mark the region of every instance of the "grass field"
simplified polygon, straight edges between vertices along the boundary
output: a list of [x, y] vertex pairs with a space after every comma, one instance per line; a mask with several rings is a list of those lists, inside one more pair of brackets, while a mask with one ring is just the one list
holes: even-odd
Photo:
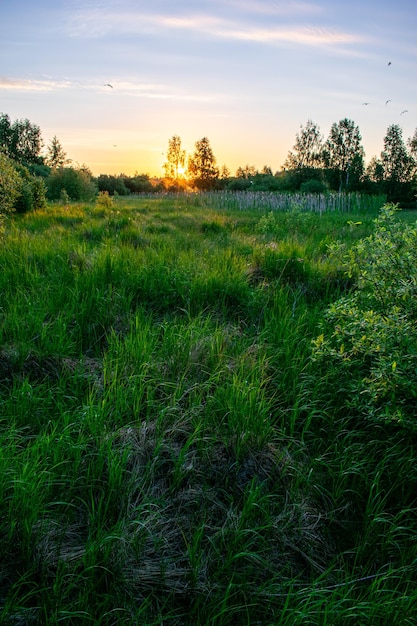
[[322, 331], [326, 307], [356, 287], [328, 248], [337, 240], [350, 247], [373, 231], [376, 212], [271, 212], [268, 207], [220, 209], [179, 197], [163, 199], [120, 199], [113, 205], [50, 205], [47, 210], [14, 217], [8, 225], [0, 251], [0, 624], [275, 625], [413, 625], [417, 618], [417, 492], [416, 435], [398, 425], [364, 421], [332, 379], [331, 385], [311, 356], [312, 342]]

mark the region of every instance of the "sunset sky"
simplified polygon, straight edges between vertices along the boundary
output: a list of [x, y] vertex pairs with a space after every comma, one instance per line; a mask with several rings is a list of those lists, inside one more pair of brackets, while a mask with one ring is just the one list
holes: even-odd
[[0, 112], [8, 114], [11, 120], [26, 118], [40, 127], [46, 146], [55, 134], [74, 164], [87, 164], [94, 174], [144, 173], [160, 176], [170, 137], [179, 134], [184, 149], [191, 155], [196, 141], [207, 136], [219, 166], [226, 165], [233, 175], [238, 166], [252, 165], [260, 169], [265, 165], [279, 171], [302, 125], [310, 118], [327, 138], [331, 125], [347, 116], [360, 127], [367, 160], [381, 152], [387, 127], [394, 122], [401, 125], [405, 142], [417, 127], [417, 7], [415, 0], [318, 0], [314, 1], [226, 0], [15, 0], [0, 0]]

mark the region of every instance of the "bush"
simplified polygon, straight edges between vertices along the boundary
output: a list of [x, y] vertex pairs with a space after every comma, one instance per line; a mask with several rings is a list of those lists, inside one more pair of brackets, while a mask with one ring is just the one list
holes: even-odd
[[18, 164], [3, 154], [0, 154], [0, 216], [15, 211], [22, 213], [31, 210], [44, 207], [46, 203], [46, 188], [42, 179], [36, 176], [32, 175], [26, 167]]
[[11, 159], [1, 152], [0, 153], [0, 219], [14, 210], [15, 202], [19, 195], [22, 184], [22, 180]]
[[47, 197], [51, 200], [59, 200], [64, 189], [66, 191], [70, 200], [81, 201], [87, 201], [96, 195], [96, 187], [89, 172], [84, 169], [77, 169], [69, 167], [53, 169], [47, 180]]
[[46, 196], [47, 190], [46, 184], [43, 179], [39, 177], [36, 177], [33, 179], [32, 188], [34, 204], [34, 208], [38, 209], [46, 207], [47, 202]]
[[310, 179], [303, 182], [300, 187], [300, 191], [303, 193], [325, 193], [328, 189], [326, 184], [322, 180], [316, 179]]
[[313, 359], [326, 368], [332, 382], [341, 392], [344, 388], [349, 396], [346, 402], [368, 418], [398, 422], [413, 429], [417, 426], [415, 410], [417, 390], [417, 224], [408, 225], [397, 218], [398, 205], [385, 205], [376, 220], [374, 234], [360, 241], [345, 257], [347, 271], [350, 277], [356, 277], [357, 287], [352, 294], [337, 301], [327, 310], [326, 319], [331, 330], [323, 332], [313, 343]]
[[126, 186], [123, 176], [100, 175], [97, 179], [97, 183], [99, 192], [106, 192], [111, 195], [113, 195], [116, 193], [123, 196], [130, 194], [130, 190]]
[[45, 208], [46, 204], [46, 186], [44, 180], [40, 177], [31, 175], [26, 167], [19, 165], [17, 167], [20, 174], [22, 181], [19, 192], [19, 194], [15, 202], [15, 208], [18, 213], [25, 213], [32, 210]]
[[97, 196], [96, 201], [96, 206], [101, 208], [108, 209], [112, 208], [114, 203], [114, 198], [110, 196], [108, 191], [100, 191]]

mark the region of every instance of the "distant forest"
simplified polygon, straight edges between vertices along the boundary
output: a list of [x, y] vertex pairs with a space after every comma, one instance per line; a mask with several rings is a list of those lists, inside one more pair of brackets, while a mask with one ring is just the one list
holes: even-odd
[[379, 157], [375, 156], [366, 164], [360, 129], [352, 120], [345, 118], [332, 125], [327, 139], [323, 136], [318, 125], [311, 120], [301, 126], [281, 170], [274, 172], [268, 164], [260, 170], [249, 164], [240, 166], [233, 175], [226, 165], [219, 167], [208, 138], [204, 137], [195, 143], [194, 153], [189, 154], [183, 149], [180, 136], [174, 135], [169, 139], [163, 178], [153, 178], [145, 173], [129, 176], [123, 173], [117, 175], [101, 174], [95, 177], [87, 165], [73, 165], [56, 135], [46, 147], [39, 127], [26, 119], [11, 120], [7, 114], [0, 112], [0, 191], [4, 205], [0, 209], [4, 213], [10, 208], [23, 212], [41, 205], [48, 200], [88, 200], [100, 192], [106, 192], [110, 195], [124, 195], [169, 191], [173, 192], [213, 190], [268, 191], [318, 193], [335, 192], [356, 192], [374, 195], [384, 195], [388, 201], [398, 203], [404, 207], [416, 207], [417, 181], [417, 128], [412, 137], [404, 140], [401, 127], [397, 124], [389, 125], [383, 141], [383, 149]]

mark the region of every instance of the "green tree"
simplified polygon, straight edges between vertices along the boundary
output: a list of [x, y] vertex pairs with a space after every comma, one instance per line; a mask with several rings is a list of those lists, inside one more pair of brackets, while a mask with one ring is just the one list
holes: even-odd
[[46, 164], [53, 168], [57, 168], [64, 167], [68, 162], [67, 155], [62, 146], [60, 142], [56, 136], [54, 136], [51, 141], [47, 149]]
[[311, 120], [308, 120], [305, 126], [300, 125], [300, 131], [296, 136], [296, 141], [293, 147], [293, 150], [288, 153], [284, 166], [284, 170], [286, 174], [287, 181], [291, 189], [295, 190], [300, 189], [302, 185], [312, 180], [322, 181], [323, 177], [322, 163], [323, 139], [319, 126]]
[[209, 189], [215, 187], [219, 177], [219, 172], [216, 166], [216, 161], [208, 139], [205, 137], [195, 143], [195, 153], [189, 158], [188, 169], [189, 173], [195, 187], [202, 190]]
[[220, 177], [222, 180], [226, 180], [229, 178], [231, 174], [229, 168], [225, 164], [221, 167], [220, 172]]
[[316, 168], [321, 166], [322, 160], [323, 138], [319, 126], [311, 120], [308, 120], [305, 126], [300, 125], [300, 132], [296, 134], [296, 141], [293, 147], [293, 150], [289, 152], [284, 165], [284, 169], [293, 170], [308, 168]]
[[14, 144], [15, 158], [24, 164], [37, 163], [43, 162], [40, 153], [43, 145], [40, 128], [36, 125], [32, 123], [27, 119], [23, 119], [21, 120], [16, 120], [12, 126], [14, 133]]
[[153, 192], [160, 187], [153, 186], [148, 174], [135, 172], [134, 177], [125, 177], [124, 180], [125, 185], [131, 193]]
[[13, 133], [12, 129], [11, 120], [7, 114], [1, 113], [0, 116], [0, 149], [2, 150], [3, 154], [10, 157], [11, 156], [12, 140]]
[[96, 180], [98, 187], [98, 192], [106, 192], [111, 195], [118, 194], [116, 195], [124, 196], [129, 195], [130, 191], [127, 186], [126, 182], [127, 178], [125, 175], [121, 174], [119, 176], [111, 175], [102, 175], [104, 174], [98, 176]]
[[25, 165], [42, 163], [43, 160], [40, 154], [43, 144], [39, 126], [33, 124], [27, 119], [15, 120], [12, 124], [7, 114], [1, 114], [0, 119], [0, 146], [7, 156]]
[[411, 156], [415, 159], [417, 159], [417, 128], [416, 128], [413, 136], [409, 138], [407, 143], [409, 147]]
[[251, 166], [247, 164], [243, 167], [239, 166], [236, 172], [236, 178], [242, 178], [248, 180], [254, 177], [257, 173], [255, 166]]
[[397, 124], [393, 124], [388, 127], [386, 135], [384, 139], [384, 149], [381, 154], [381, 159], [384, 175], [385, 189], [389, 200], [394, 201], [406, 200], [411, 194], [412, 184], [412, 179], [415, 168], [415, 161], [413, 157], [408, 151], [403, 139], [401, 127]]
[[336, 123], [334, 123], [331, 128], [328, 139], [325, 143], [323, 154], [324, 163], [328, 169], [328, 176], [331, 186], [339, 190], [358, 189], [364, 170], [364, 150], [361, 143], [362, 138], [359, 129], [352, 120], [345, 118]]
[[364, 174], [362, 184], [362, 188], [365, 192], [375, 194], [384, 194], [384, 170], [383, 165], [380, 159], [375, 156], [373, 156], [367, 165]]
[[380, 184], [382, 184], [384, 177], [384, 167], [380, 159], [375, 156], [374, 155], [366, 167], [365, 174], [370, 181]]
[[186, 156], [186, 152], [182, 149], [180, 136], [175, 135], [169, 140], [168, 144], [167, 159], [164, 165], [165, 176], [170, 179], [177, 180], [184, 169]]

